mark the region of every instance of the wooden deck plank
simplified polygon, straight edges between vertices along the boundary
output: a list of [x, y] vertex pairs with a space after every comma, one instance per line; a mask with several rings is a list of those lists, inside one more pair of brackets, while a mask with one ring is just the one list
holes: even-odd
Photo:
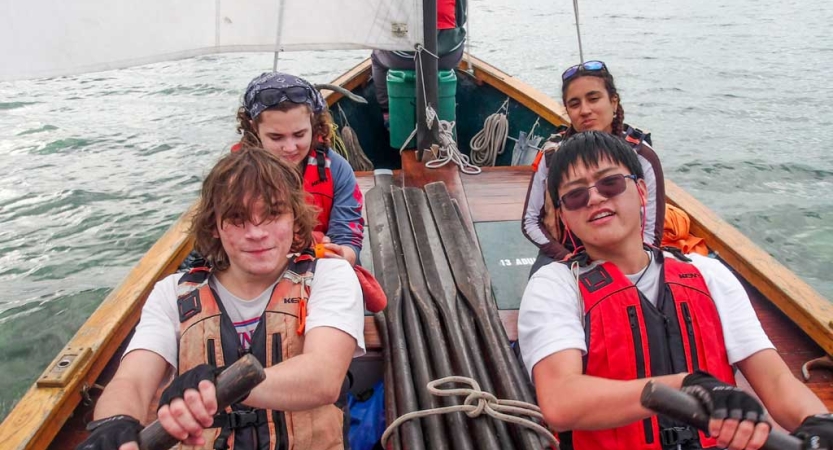
[[530, 178], [532, 174], [531, 168], [527, 166], [505, 167], [491, 168], [477, 175], [470, 175], [462, 174], [461, 178], [468, 200], [472, 218], [474, 223], [481, 222], [519, 220], [523, 215], [523, 208]]

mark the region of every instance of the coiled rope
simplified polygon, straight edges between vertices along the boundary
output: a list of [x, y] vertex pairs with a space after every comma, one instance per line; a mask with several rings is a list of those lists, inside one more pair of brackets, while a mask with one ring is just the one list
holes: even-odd
[[453, 129], [456, 123], [440, 120], [440, 128], [439, 132], [440, 146], [434, 154], [434, 159], [425, 163], [425, 166], [429, 168], [436, 168], [441, 167], [450, 162], [455, 163], [459, 168], [461, 172], [473, 175], [481, 173], [481, 168], [471, 164], [468, 156], [461, 153], [453, 136]]
[[[413, 412], [400, 416], [384, 431], [381, 442], [383, 448], [394, 431], [403, 423], [413, 419], [434, 415], [461, 412], [465, 412], [468, 417], [475, 418], [484, 413], [495, 419], [525, 427], [534, 430], [552, 444], [554, 449], [559, 447], [557, 441], [551, 432], [536, 422], [519, 416], [527, 416], [543, 421], [543, 416], [538, 406], [521, 401], [498, 399], [492, 394], [481, 390], [479, 385], [474, 379], [460, 376], [451, 376], [432, 381], [426, 385], [430, 393], [437, 396], [465, 396], [464, 405], [450, 406]], [[439, 389], [437, 386], [447, 383], [460, 383], [470, 386], [470, 388]]]
[[481, 167], [488, 166], [494, 166], [497, 156], [503, 153], [508, 135], [508, 120], [506, 115], [509, 100], [508, 98], [498, 110], [498, 111], [487, 117], [484, 123], [484, 128], [473, 137], [470, 142], [471, 156], [471, 161], [476, 165]]
[[[439, 168], [451, 162], [456, 164], [461, 172], [474, 175], [482, 172], [479, 167], [472, 165], [468, 156], [461, 153], [453, 136], [453, 129], [456, 123], [443, 120], [437, 120], [439, 123], [439, 135], [440, 145], [432, 147], [432, 151], [434, 159], [426, 162], [425, 166], [429, 168]], [[426, 115], [429, 131], [437, 118], [437, 114], [429, 105], [426, 109]], [[404, 142], [399, 151], [401, 155], [405, 148], [416, 135], [417, 129], [416, 127]]]

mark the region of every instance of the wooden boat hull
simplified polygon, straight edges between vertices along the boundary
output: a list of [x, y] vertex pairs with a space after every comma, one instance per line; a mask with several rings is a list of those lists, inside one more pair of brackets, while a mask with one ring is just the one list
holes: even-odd
[[[91, 418], [92, 406], [83, 399], [98, 396], [97, 385], [105, 385], [114, 372], [127, 339], [138, 321], [141, 307], [155, 282], [173, 272], [192, 247], [187, 235], [189, 220], [186, 212], [147, 253], [118, 288], [113, 290], [46, 371], [41, 381], [63, 385], [48, 387], [33, 385], [0, 427], [0, 442], [10, 449], [72, 448], [85, 437], [82, 425]], [[807, 360], [833, 351], [833, 305], [735, 229], [670, 181], [666, 181], [666, 192], [669, 202], [688, 212], [692, 220], [692, 232], [704, 238], [721, 259], [741, 277], [765, 330], [795, 375], [800, 377], [800, 365]], [[419, 187], [431, 181], [444, 181], [460, 205], [463, 216], [475, 234], [482, 224], [519, 222], [531, 170], [524, 166], [489, 168], [477, 176], [461, 175], [453, 166], [431, 171], [415, 161], [413, 152], [406, 152], [401, 158], [386, 145], [378, 108], [372, 104], [363, 111], [342, 99], [340, 94], [331, 93], [326, 97], [333, 108], [344, 110], [371, 158], [397, 168], [394, 178], [399, 185]], [[470, 75], [464, 63], [458, 73], [458, 135], [462, 147], [506, 98], [510, 98], [510, 136], [529, 129], [538, 116], [544, 133], [566, 122], [563, 107], [537, 90], [475, 58], [471, 58], [474, 71]], [[341, 76], [335, 83], [369, 99], [373, 97], [368, 60]], [[355, 364], [379, 364], [380, 339], [372, 317], [367, 317], [365, 332], [369, 355]], [[833, 409], [833, 391], [830, 373], [815, 373], [808, 386]], [[515, 300], [498, 298], [498, 303], [505, 306], [500, 315], [510, 339], [516, 339], [517, 306], [505, 308]], [[66, 371], [51, 372], [66, 354], [84, 354]], [[364, 193], [374, 185], [373, 174], [357, 173], [359, 183]]]

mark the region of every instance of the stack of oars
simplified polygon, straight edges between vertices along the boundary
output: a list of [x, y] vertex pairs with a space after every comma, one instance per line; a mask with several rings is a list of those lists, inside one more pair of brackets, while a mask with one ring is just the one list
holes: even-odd
[[[479, 249], [443, 183], [430, 183], [425, 189], [378, 186], [367, 192], [366, 201], [374, 268], [377, 277], [388, 298], [388, 307], [375, 317], [385, 348], [386, 376], [386, 408], [388, 423], [409, 412], [462, 404], [460, 397], [435, 397], [428, 392], [426, 385], [433, 380], [454, 375], [474, 378], [484, 391], [491, 392], [499, 398], [532, 402], [532, 394], [507, 339], [491, 295], [490, 280]], [[401, 425], [389, 443], [389, 448], [415, 450], [472, 449], [539, 449], [543, 447], [538, 436], [528, 429], [483, 415], [472, 419], [459, 412], [411, 420]]]

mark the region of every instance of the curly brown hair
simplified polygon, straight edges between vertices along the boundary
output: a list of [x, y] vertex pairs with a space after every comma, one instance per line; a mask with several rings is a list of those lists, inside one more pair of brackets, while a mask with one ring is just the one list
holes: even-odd
[[290, 252], [299, 252], [312, 245], [312, 232], [317, 220], [317, 210], [307, 203], [302, 179], [298, 171], [271, 153], [258, 147], [243, 145], [241, 149], [227, 154], [214, 166], [203, 182], [201, 196], [189, 231], [195, 242], [194, 247], [212, 266], [216, 271], [226, 270], [229, 266], [228, 256], [217, 234], [217, 224], [226, 221], [252, 221], [256, 204], [261, 201], [268, 216], [275, 216], [291, 211], [294, 218], [295, 232]]
[[[615, 99], [618, 100], [618, 105], [612, 122], [611, 133], [616, 136], [621, 136], [624, 131], [624, 112], [621, 99], [616, 88], [613, 76], [606, 69], [599, 71], [580, 71], [574, 76], [562, 83], [562, 101], [566, 106], [566, 95], [570, 84], [577, 79], [582, 77], [589, 76], [600, 78], [604, 81], [605, 88], [611, 100]], [[565, 134], [565, 138], [576, 134], [577, 130], [571, 125]]]
[[[313, 148], [319, 141], [328, 147], [332, 147], [332, 140], [334, 131], [334, 123], [331, 114], [326, 109], [320, 113], [314, 115], [312, 119], [312, 144]], [[257, 134], [254, 124], [250, 115], [246, 110], [244, 106], [240, 106], [237, 113], [237, 132], [242, 135], [241, 142], [248, 145], [262, 147], [262, 143]], [[299, 104], [288, 102], [283, 102], [266, 110], [274, 110], [286, 112], [297, 107], [305, 107], [309, 113], [313, 112], [307, 104]], [[262, 112], [254, 122], [259, 124]]]

